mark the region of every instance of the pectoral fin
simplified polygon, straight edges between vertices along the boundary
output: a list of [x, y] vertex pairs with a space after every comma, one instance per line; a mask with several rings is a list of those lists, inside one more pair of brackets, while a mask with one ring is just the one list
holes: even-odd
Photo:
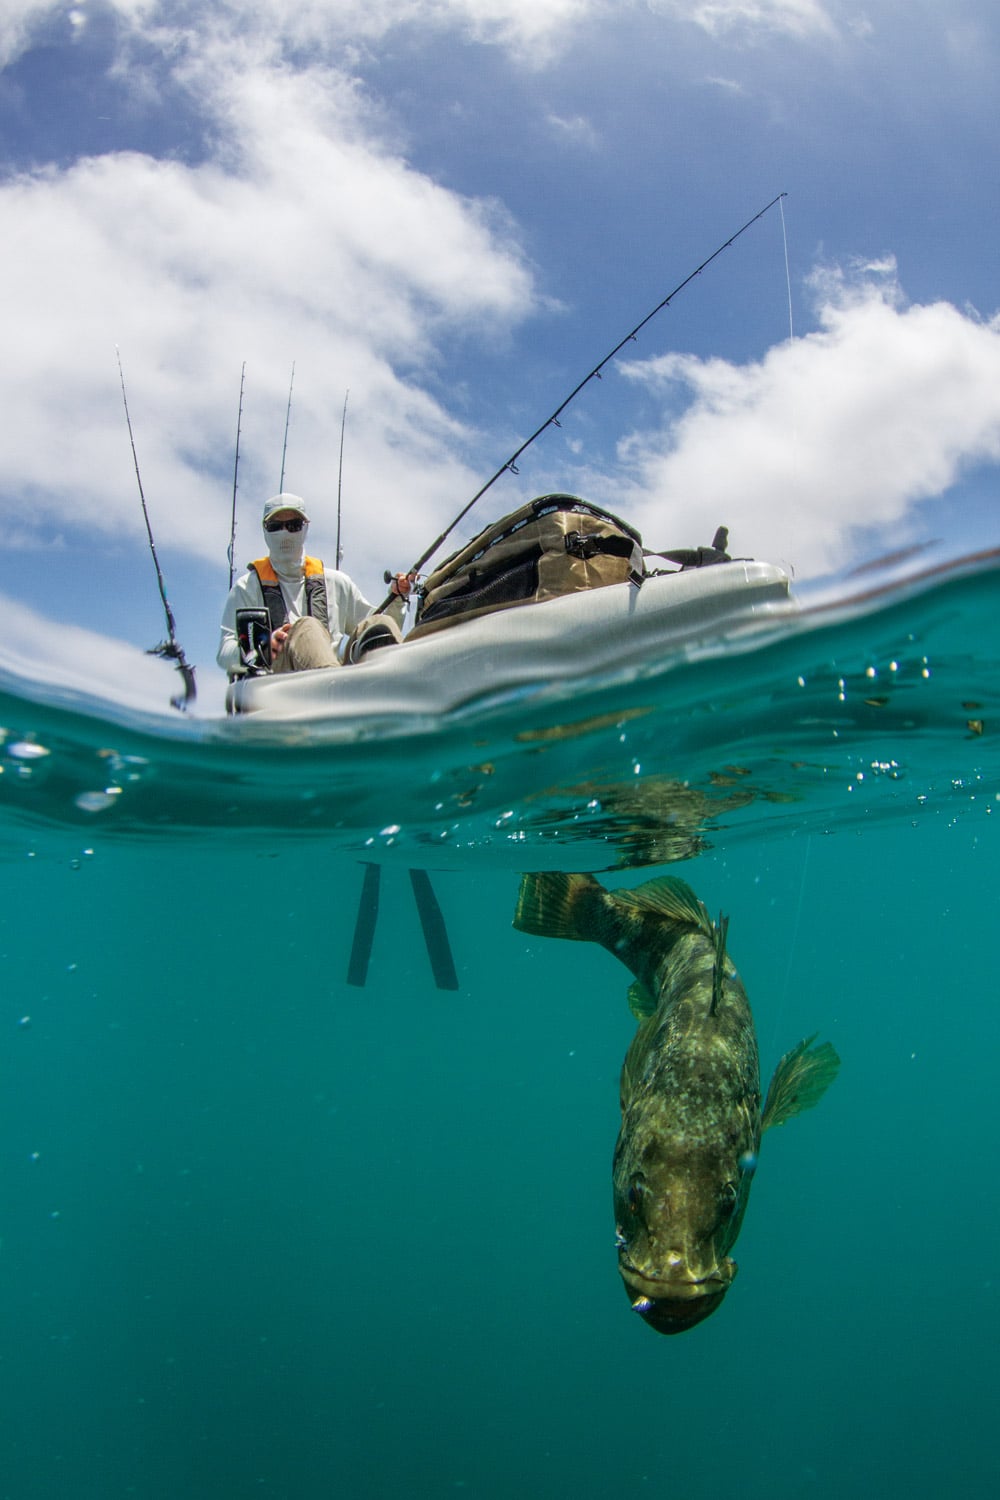
[[657, 1007], [656, 1000], [645, 985], [639, 980], [635, 980], [630, 986], [628, 992], [628, 1003], [630, 1011], [637, 1021], [641, 1022], [655, 1014]]
[[813, 1107], [820, 1099], [838, 1072], [840, 1059], [831, 1043], [825, 1042], [814, 1048], [815, 1034], [801, 1042], [781, 1058], [771, 1079], [763, 1112], [762, 1125], [763, 1130], [782, 1124], [795, 1115]]

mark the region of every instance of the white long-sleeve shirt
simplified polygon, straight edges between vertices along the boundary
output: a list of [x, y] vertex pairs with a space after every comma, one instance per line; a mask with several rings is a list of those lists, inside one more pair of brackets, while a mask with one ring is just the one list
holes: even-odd
[[[264, 600], [257, 575], [250, 570], [236, 580], [227, 598], [223, 613], [217, 661], [219, 666], [231, 676], [244, 670], [236, 630], [236, 615], [238, 610], [264, 608]], [[363, 595], [351, 578], [344, 573], [324, 567], [330, 634], [334, 645], [372, 612], [374, 607]], [[286, 578], [279, 579], [291, 623], [305, 614], [305, 579], [303, 574], [297, 589], [293, 589]]]

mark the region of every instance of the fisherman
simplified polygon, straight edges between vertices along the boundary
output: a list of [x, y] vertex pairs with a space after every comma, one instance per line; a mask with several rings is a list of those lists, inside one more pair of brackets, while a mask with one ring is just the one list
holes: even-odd
[[370, 648], [400, 642], [403, 607], [416, 576], [398, 572], [391, 581], [392, 604], [384, 614], [373, 613], [374, 608], [345, 573], [325, 567], [320, 560], [305, 555], [309, 519], [302, 497], [283, 492], [264, 503], [263, 528], [268, 555], [251, 563], [231, 588], [223, 613], [217, 662], [231, 678], [245, 674], [255, 663], [240, 643], [240, 626], [256, 614], [265, 661], [275, 673], [342, 665], [338, 647], [342, 635], [349, 636], [343, 660], [356, 662]]

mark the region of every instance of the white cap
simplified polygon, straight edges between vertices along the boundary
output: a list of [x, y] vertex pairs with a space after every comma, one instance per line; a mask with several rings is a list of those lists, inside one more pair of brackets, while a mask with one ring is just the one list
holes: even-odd
[[264, 505], [262, 521], [266, 523], [274, 514], [288, 511], [294, 512], [302, 516], [305, 521], [309, 520], [302, 497], [289, 493], [282, 493], [267, 500]]

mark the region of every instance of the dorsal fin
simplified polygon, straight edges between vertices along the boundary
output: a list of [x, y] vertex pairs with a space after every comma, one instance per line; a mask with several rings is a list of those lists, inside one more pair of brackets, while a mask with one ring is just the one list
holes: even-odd
[[697, 928], [710, 938], [714, 936], [713, 924], [704, 905], [686, 882], [677, 877], [666, 876], [654, 879], [633, 890], [619, 890], [614, 893], [615, 900], [636, 908], [650, 911], [678, 924]]
[[720, 912], [719, 920], [715, 927], [715, 957], [713, 969], [713, 987], [710, 1014], [716, 1014], [722, 997], [726, 965], [726, 942], [729, 919]]

